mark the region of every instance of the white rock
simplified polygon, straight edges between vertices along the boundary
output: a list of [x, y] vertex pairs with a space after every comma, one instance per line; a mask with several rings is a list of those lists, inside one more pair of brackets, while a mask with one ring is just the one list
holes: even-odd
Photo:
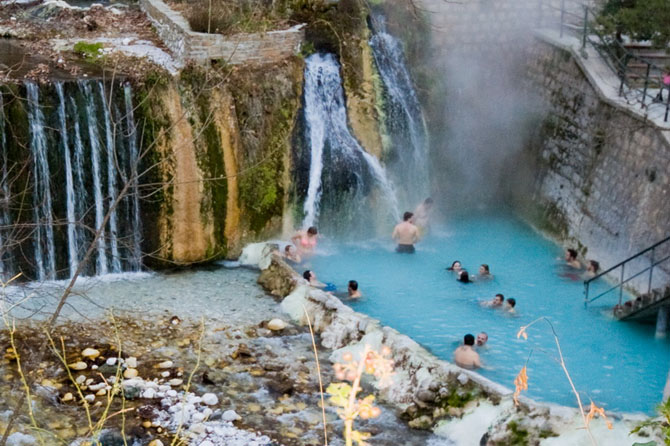
[[91, 386], [89, 385], [93, 384], [94, 380], [91, 378], [87, 379], [86, 378], [85, 385], [87, 386]]
[[117, 362], [117, 358], [115, 357], [111, 357], [106, 360], [106, 364], [110, 366], [114, 366]]
[[92, 360], [100, 356], [100, 351], [96, 349], [92, 348], [85, 348], [81, 353], [82, 357], [87, 358]]
[[218, 404], [218, 398], [215, 394], [211, 393], [207, 393], [202, 396], [202, 402], [208, 406], [212, 406]]
[[167, 360], [158, 364], [157, 367], [163, 369], [172, 368], [174, 364], [173, 363], [171, 360]]
[[136, 368], [138, 363], [137, 362], [137, 358], [135, 357], [130, 357], [125, 360], [127, 367], [132, 368]]
[[169, 371], [165, 371], [161, 373], [161, 376], [165, 378], [166, 378], [170, 376], [170, 372]]
[[82, 375], [80, 375], [76, 378], [75, 382], [79, 385], [83, 384], [86, 380], [86, 376]]
[[168, 382], [169, 385], [174, 387], [179, 386], [183, 384], [183, 379], [173, 379], [169, 381]]
[[222, 419], [225, 421], [236, 421], [241, 419], [241, 417], [233, 410], [226, 410], [222, 415]]
[[142, 393], [142, 397], [144, 398], [151, 399], [156, 397], [156, 390], [152, 388], [148, 388]]
[[190, 428], [188, 429], [192, 432], [196, 434], [201, 434], [205, 432], [206, 428], [204, 424], [200, 423], [194, 423], [196, 424], [192, 424]]
[[95, 364], [91, 366], [92, 371], [93, 370], [97, 370], [99, 368], [97, 364], [96, 366]]
[[71, 369], [81, 371], [79, 370], [84, 370], [88, 367], [86, 363], [82, 361], [79, 361], [68, 365], [69, 368]]
[[37, 444], [37, 442], [35, 438], [29, 435], [24, 434], [20, 432], [16, 432], [12, 434], [7, 438], [7, 446], [33, 446]]
[[107, 386], [106, 383], [102, 382], [94, 385], [89, 385], [89, 390], [93, 391], [97, 391], [106, 387]]
[[129, 378], [134, 378], [138, 376], [138, 372], [136, 369], [132, 368], [129, 368], [125, 370], [123, 374], [124, 378], [131, 379]]
[[463, 373], [462, 373], [458, 375], [457, 380], [463, 385], [465, 385], [469, 380], [468, 376]]
[[89, 402], [93, 402], [95, 399], [95, 395], [91, 394], [89, 394], [85, 396], [84, 399]]
[[283, 330], [287, 326], [286, 322], [281, 319], [277, 318], [276, 318], [269, 321], [268, 326], [269, 329], [274, 331], [278, 331]]
[[177, 396], [177, 392], [175, 390], [169, 389], [171, 390], [167, 390], [165, 393], [167, 396], [173, 398]]

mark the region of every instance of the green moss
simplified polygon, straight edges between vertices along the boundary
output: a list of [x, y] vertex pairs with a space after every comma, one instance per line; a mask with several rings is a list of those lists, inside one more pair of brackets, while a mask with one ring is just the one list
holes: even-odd
[[73, 50], [81, 56], [88, 62], [94, 62], [98, 60], [103, 57], [102, 52], [103, 44], [98, 42], [94, 43], [80, 41], [74, 44]]
[[512, 421], [507, 424], [507, 429], [510, 434], [507, 438], [504, 444], [507, 446], [527, 446], [528, 444], [529, 434], [528, 430], [524, 429], [515, 421]]

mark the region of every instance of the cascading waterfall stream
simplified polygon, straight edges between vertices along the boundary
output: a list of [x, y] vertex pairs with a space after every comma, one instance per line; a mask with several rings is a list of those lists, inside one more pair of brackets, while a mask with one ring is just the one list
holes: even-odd
[[100, 139], [97, 124], [97, 112], [90, 84], [86, 82], [80, 84], [83, 90], [86, 101], [86, 111], [88, 123], [89, 136], [93, 177], [95, 208], [95, 230], [100, 231], [100, 235], [97, 241], [97, 270], [99, 274], [105, 274], [108, 272], [106, 251], [106, 246], [105, 229], [103, 225], [104, 217], [104, 203], [102, 193], [102, 187], [100, 167]]
[[339, 65], [333, 54], [315, 54], [306, 59], [304, 95], [305, 99], [304, 115], [306, 120], [310, 157], [309, 182], [304, 207], [303, 228], [317, 224], [320, 213], [324, 179], [324, 159], [326, 155], [335, 162], [348, 166], [348, 170], [355, 176], [355, 190], [360, 191], [363, 186], [365, 173], [372, 176], [381, 193], [387, 209], [395, 220], [399, 219], [398, 206], [393, 185], [387, 177], [385, 170], [376, 158], [365, 151], [349, 131]]
[[[115, 160], [115, 141], [109, 109], [110, 105], [107, 100], [103, 83], [98, 81], [98, 88], [102, 106], [105, 125], [107, 161], [107, 183], [108, 202], [110, 206], [114, 203], [117, 197], [116, 182], [116, 168], [117, 164]], [[109, 221], [109, 233], [111, 252], [111, 266], [113, 274], [121, 272], [121, 265], [118, 246], [117, 235], [118, 231], [117, 216], [117, 209], [111, 209]]]
[[66, 118], [66, 102], [62, 83], [56, 83], [56, 89], [59, 99], [59, 104], [58, 111], [62, 146], [65, 165], [66, 187], [66, 201], [69, 267], [70, 276], [74, 275], [78, 267], [78, 253], [77, 226], [75, 210], [75, 200], [74, 183], [70, 150], [68, 144]]
[[[11, 102], [0, 91], [0, 156], [3, 162], [0, 190], [0, 273], [5, 279], [19, 272], [41, 281], [71, 277], [79, 270], [83, 276], [141, 270], [141, 220], [137, 176], [139, 157], [136, 138], [137, 132], [132, 111], [132, 91], [129, 84], [119, 91], [100, 81], [81, 80], [77, 82], [55, 82], [51, 85], [38, 85], [32, 82], [25, 83], [27, 101]], [[27, 125], [29, 129], [29, 173], [20, 168], [27, 159], [21, 141], [10, 137], [12, 129]], [[90, 263], [82, 266], [82, 258], [93, 241], [93, 231], [100, 231]], [[17, 122], [7, 123], [7, 109], [25, 106], [26, 114], [12, 113]], [[126, 180], [131, 182], [130, 191], [113, 207]], [[32, 205], [31, 212], [21, 212], [24, 202]], [[18, 179], [9, 178], [13, 173]], [[110, 216], [105, 223], [106, 212]]]
[[130, 172], [132, 184], [132, 191], [133, 219], [132, 223], [133, 243], [131, 263], [132, 270], [137, 271], [141, 270], [141, 225], [139, 199], [139, 194], [137, 172], [138, 169], [139, 155], [137, 143], [137, 134], [134, 119], [131, 88], [129, 84], [124, 84], [124, 100], [128, 133], [127, 135], [130, 155]]
[[421, 107], [412, 81], [406, 66], [401, 43], [386, 31], [384, 16], [375, 15], [373, 19], [374, 33], [369, 42], [377, 68], [380, 74], [386, 94], [385, 110], [386, 114], [386, 125], [394, 151], [397, 155], [399, 161], [389, 170], [397, 172], [395, 176], [404, 186], [406, 206], [411, 209], [417, 202], [428, 196], [429, 190], [427, 130]]
[[[44, 116], [39, 104], [38, 86], [34, 83], [26, 82], [28, 101], [30, 128], [30, 146], [33, 158], [33, 180], [34, 188], [33, 197], [35, 228], [34, 234], [35, 264], [39, 280], [47, 280], [56, 278], [54, 235], [53, 228], [52, 198], [50, 187], [50, 171], [47, 156], [47, 138], [45, 133]], [[45, 262], [44, 251], [46, 251], [46, 265]]]

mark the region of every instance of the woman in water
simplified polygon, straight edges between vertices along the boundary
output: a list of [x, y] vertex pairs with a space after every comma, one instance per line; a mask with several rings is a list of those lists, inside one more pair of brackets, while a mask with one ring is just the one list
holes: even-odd
[[489, 280], [493, 279], [493, 275], [490, 272], [489, 265], [487, 264], [482, 264], [479, 268], [478, 274], [476, 279], [479, 280]]
[[452, 263], [451, 267], [448, 267], [447, 270], [455, 273], [458, 274], [462, 271], [462, 266], [460, 261], [457, 260]]
[[462, 269], [458, 274], [457, 281], [461, 282], [462, 283], [471, 283], [470, 277], [467, 271]]
[[318, 231], [315, 226], [311, 226], [306, 230], [298, 230], [295, 234], [290, 240], [297, 246], [299, 254], [311, 254], [315, 250], [317, 243], [317, 239]]

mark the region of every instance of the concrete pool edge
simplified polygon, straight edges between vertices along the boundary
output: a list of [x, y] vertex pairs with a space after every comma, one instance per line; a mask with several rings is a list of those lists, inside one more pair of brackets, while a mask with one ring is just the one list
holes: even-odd
[[[320, 335], [321, 345], [332, 351], [330, 362], [337, 362], [345, 351], [358, 352], [367, 344], [377, 349], [384, 345], [391, 348], [395, 362], [396, 378], [392, 387], [380, 391], [380, 395], [387, 403], [401, 411], [412, 427], [429, 429], [454, 441], [459, 445], [480, 444], [480, 439], [489, 441], [481, 444], [494, 444], [514, 436], [521, 430], [526, 432], [528, 444], [539, 443], [548, 445], [571, 444], [592, 444], [583, 429], [582, 419], [578, 408], [540, 402], [521, 396], [519, 408], [512, 404], [512, 390], [487, 378], [438, 358], [407, 336], [364, 314], [356, 312], [333, 295], [308, 286], [302, 277], [262, 242], [245, 247], [244, 263], [258, 266], [261, 271], [258, 282], [266, 291], [281, 301], [281, 309], [297, 322], [306, 325], [305, 308], [308, 312], [315, 331]], [[605, 445], [629, 445], [633, 442], [661, 439], [658, 433], [652, 431], [650, 436], [629, 436], [630, 430], [647, 417], [641, 414], [607, 412], [608, 417], [613, 421], [613, 430], [608, 430], [603, 420], [593, 420], [589, 425], [596, 438]], [[464, 396], [465, 404], [460, 407], [445, 407], [446, 400], [454, 395]]]

